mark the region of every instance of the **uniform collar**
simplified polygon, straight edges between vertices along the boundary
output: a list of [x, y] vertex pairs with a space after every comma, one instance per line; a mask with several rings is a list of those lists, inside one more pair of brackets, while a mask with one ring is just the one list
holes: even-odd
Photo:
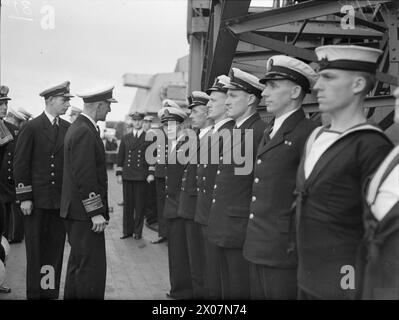
[[216, 123], [215, 123], [213, 132], [215, 133], [216, 132], [226, 123], [230, 121], [235, 121], [231, 118], [227, 118], [225, 119], [224, 119]]
[[280, 116], [275, 118], [273, 126], [273, 129], [270, 135], [271, 139], [272, 138], [282, 125], [287, 118], [294, 113], [299, 110], [299, 107], [295, 109]]
[[255, 114], [257, 112], [255, 112], [253, 113], [247, 117], [243, 119], [238, 122], [236, 122], [236, 127], [239, 128], [241, 127], [243, 123]]
[[55, 117], [50, 114], [45, 110], [44, 111], [44, 112], [51, 124], [52, 125], [53, 125], [54, 119], [57, 118], [57, 126], [59, 123], [59, 117]]
[[87, 118], [92, 123], [96, 130], [97, 130], [97, 125], [95, 121], [88, 115], [83, 112], [82, 111], [81, 115]]

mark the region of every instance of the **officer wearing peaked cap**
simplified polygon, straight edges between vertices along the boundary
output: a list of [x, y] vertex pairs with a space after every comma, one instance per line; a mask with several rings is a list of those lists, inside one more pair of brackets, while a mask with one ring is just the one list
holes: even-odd
[[[46, 107], [42, 114], [24, 125], [19, 135], [15, 150], [14, 163], [14, 177], [16, 189], [16, 196], [24, 215], [27, 262], [27, 299], [58, 299], [65, 238], [65, 229], [60, 218], [60, 210], [64, 157], [64, 138], [70, 124], [58, 116], [65, 114], [70, 104], [70, 81], [46, 89], [39, 95], [44, 98]], [[54, 270], [54, 288], [45, 289], [41, 286], [42, 266], [51, 266]]]
[[255, 163], [249, 221], [243, 250], [244, 256], [250, 263], [251, 299], [296, 299], [297, 293], [297, 269], [296, 254], [292, 247], [295, 239], [289, 231], [295, 227], [291, 207], [295, 199], [293, 194], [295, 187], [296, 172], [306, 139], [318, 124], [306, 118], [301, 106], [303, 99], [315, 82], [318, 74], [306, 63], [288, 56], [278, 55], [270, 58], [267, 62], [266, 75], [259, 81], [266, 85], [262, 93], [268, 112], [272, 113], [275, 117], [268, 126], [259, 145]]
[[165, 202], [163, 212], [163, 216], [167, 219], [168, 231], [168, 252], [170, 283], [171, 287], [169, 296], [176, 299], [193, 299], [193, 291], [188, 252], [185, 231], [184, 219], [178, 213], [182, 183], [182, 178], [184, 171], [184, 165], [179, 163], [177, 159], [177, 153], [182, 151], [181, 146], [185, 143], [182, 124], [188, 115], [173, 100], [163, 100], [163, 107], [159, 110], [158, 114], [164, 127], [168, 141], [168, 149], [167, 163], [165, 173]]
[[[219, 138], [219, 133], [232, 129], [235, 123], [232, 119], [227, 116], [227, 110], [225, 104], [227, 89], [223, 87], [229, 83], [230, 78], [224, 75], [216, 77], [214, 84], [205, 92], [209, 95], [208, 108], [208, 118], [215, 124], [208, 135], [208, 145], [206, 150], [200, 152], [200, 159], [197, 170], [197, 187], [198, 193], [196, 205], [195, 221], [200, 227], [200, 236], [203, 249], [204, 271], [204, 287], [208, 290], [208, 299], [221, 299], [220, 272], [214, 267], [218, 266], [217, 260], [216, 246], [212, 242], [208, 241], [207, 232], [208, 219], [212, 201], [212, 196], [217, 169], [218, 165], [212, 163], [212, 148], [219, 142], [219, 157], [222, 153], [224, 140], [222, 134]], [[206, 161], [201, 159], [205, 157]]]
[[201, 233], [200, 226], [194, 222], [197, 198], [197, 164], [199, 161], [199, 155], [201, 148], [205, 148], [213, 122], [213, 121], [207, 118], [209, 96], [204, 92], [194, 90], [188, 98], [190, 113], [191, 126], [196, 132], [196, 138], [188, 142], [194, 146], [195, 152], [190, 159], [190, 162], [184, 165], [184, 170], [182, 178], [178, 212], [178, 216], [184, 220], [181, 231], [185, 236], [186, 240], [187, 252], [189, 258], [191, 278], [193, 290], [193, 299], [203, 299], [208, 297], [208, 290], [205, 285], [204, 252], [203, 243], [201, 240]]
[[120, 239], [124, 239], [133, 236], [137, 240], [142, 239], [142, 234], [144, 218], [146, 206], [147, 187], [148, 165], [145, 158], [146, 150], [150, 143], [145, 138], [146, 134], [142, 127], [144, 114], [139, 112], [133, 112], [129, 114], [132, 119], [133, 130], [122, 137], [118, 152], [117, 167], [116, 173], [119, 183], [123, 183], [123, 200], [124, 204], [123, 213], [123, 234]]
[[20, 129], [32, 116], [32, 114], [21, 107], [16, 108], [11, 106], [8, 108], [8, 112], [6, 117], [5, 120], [10, 123], [14, 125], [18, 128]]
[[[224, 87], [228, 89], [225, 103], [227, 107], [227, 115], [235, 120], [235, 133], [241, 134], [242, 138], [240, 142], [235, 144], [233, 152], [240, 151], [243, 155], [246, 150], [250, 150], [251, 154], [246, 154], [245, 159], [248, 171], [238, 175], [235, 169], [241, 166], [233, 161], [229, 164], [222, 161], [225, 155], [221, 156], [215, 181], [212, 203], [208, 223], [208, 239], [218, 247], [218, 259], [220, 267], [223, 286], [223, 299], [248, 299], [250, 295], [249, 288], [249, 263], [244, 259], [242, 251], [249, 215], [249, 207], [251, 200], [251, 190], [253, 179], [253, 160], [256, 155], [256, 151], [266, 126], [257, 111], [264, 85], [259, 83], [259, 78], [233, 67], [230, 74], [231, 82]], [[250, 146], [246, 145], [245, 132], [252, 131], [253, 137]], [[233, 147], [227, 149], [231, 151]]]
[[107, 177], [104, 146], [100, 136], [96, 121], [106, 121], [106, 115], [111, 111], [110, 104], [118, 101], [113, 98], [113, 86], [103, 88], [85, 92], [78, 95], [83, 99], [84, 105], [83, 111], [73, 123], [65, 136], [64, 151], [65, 155], [63, 183], [62, 188], [61, 213], [68, 236], [68, 240], [71, 247], [66, 276], [64, 294], [64, 299], [104, 299], [106, 275], [105, 229], [109, 219], [107, 188]]
[[362, 220], [362, 188], [368, 175], [374, 172], [383, 159], [392, 148], [392, 144], [379, 127], [367, 123], [362, 104], [367, 94], [374, 85], [374, 80], [378, 58], [382, 52], [376, 49], [350, 45], [317, 47], [315, 51], [320, 63], [319, 77], [313, 88], [316, 92], [320, 110], [331, 117], [331, 125], [327, 127], [318, 127], [310, 135], [305, 145], [305, 150], [298, 169], [296, 185], [297, 202], [296, 200], [299, 299], [349, 299], [355, 296], [357, 287], [349, 289], [342, 285], [342, 266], [350, 266], [354, 268], [354, 275], [359, 276], [359, 271], [355, 268], [356, 254], [364, 232], [364, 226]]
[[70, 122], [73, 123], [81, 113], [82, 111], [83, 110], [79, 108], [74, 106], [71, 106], [70, 111], [69, 118], [70, 116]]

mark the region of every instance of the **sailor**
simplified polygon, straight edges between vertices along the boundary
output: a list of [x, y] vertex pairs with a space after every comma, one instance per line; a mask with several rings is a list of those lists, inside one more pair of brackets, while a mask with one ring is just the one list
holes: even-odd
[[362, 218], [362, 186], [369, 175], [375, 171], [381, 162], [392, 148], [392, 144], [379, 127], [367, 123], [363, 108], [363, 103], [368, 92], [373, 88], [378, 59], [381, 53], [379, 49], [348, 45], [332, 45], [315, 48], [320, 67], [318, 79], [314, 87], [321, 112], [329, 115], [332, 123], [328, 126], [322, 126], [315, 129], [307, 140], [304, 153], [298, 170], [296, 186], [297, 199], [296, 203], [299, 299], [349, 299], [355, 296], [356, 288], [353, 282], [357, 272], [355, 268], [356, 253], [364, 233]]
[[[16, 189], [16, 196], [24, 215], [25, 231], [25, 240], [27, 259], [27, 299], [57, 299], [59, 295], [59, 289], [65, 239], [65, 229], [60, 214], [61, 195], [64, 159], [64, 138], [70, 124], [59, 117], [65, 114], [70, 105], [70, 81], [45, 89], [40, 95], [45, 101], [45, 110], [41, 115], [25, 124], [19, 134], [15, 150], [14, 163], [14, 178]], [[54, 286], [42, 286], [41, 279], [45, 276], [50, 276], [54, 278]]]
[[295, 188], [296, 174], [306, 139], [317, 125], [314, 121], [307, 119], [301, 106], [304, 98], [314, 84], [317, 78], [316, 72], [307, 64], [297, 59], [288, 56], [278, 55], [272, 57], [268, 60], [266, 74], [260, 81], [266, 86], [262, 93], [268, 112], [274, 116], [265, 131], [257, 152], [252, 191], [253, 199], [251, 203], [249, 220], [244, 247], [244, 256], [250, 263], [250, 283], [252, 299], [297, 299], [297, 264], [295, 251], [291, 248], [294, 237], [290, 238], [289, 228], [295, 228], [291, 207], [295, 199], [293, 192]]
[[[233, 67], [230, 74], [231, 82], [224, 87], [228, 89], [225, 103], [227, 107], [227, 115], [235, 120], [235, 124], [232, 142], [229, 152], [232, 152], [232, 162], [224, 161], [225, 155], [221, 156], [215, 180], [212, 203], [208, 224], [208, 239], [217, 246], [223, 287], [222, 299], [250, 299], [249, 276], [249, 263], [244, 259], [242, 251], [249, 217], [250, 206], [252, 195], [253, 169], [253, 163], [259, 143], [263, 135], [266, 125], [261, 119], [257, 111], [264, 85], [259, 83], [259, 78]], [[245, 163], [241, 164], [236, 161], [237, 153], [244, 154]], [[242, 139], [236, 139], [238, 135]]]

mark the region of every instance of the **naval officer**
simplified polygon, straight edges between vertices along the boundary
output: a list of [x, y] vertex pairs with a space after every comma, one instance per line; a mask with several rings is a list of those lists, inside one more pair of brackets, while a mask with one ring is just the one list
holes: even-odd
[[[41, 92], [40, 96], [45, 99], [45, 111], [39, 116], [25, 124], [20, 132], [16, 146], [14, 160], [14, 176], [17, 199], [20, 203], [21, 210], [24, 215], [27, 263], [27, 273], [26, 277], [27, 299], [54, 299], [58, 298], [65, 239], [65, 229], [60, 216], [60, 208], [63, 173], [64, 151], [64, 138], [70, 124], [59, 117], [66, 112], [70, 105], [70, 82], [66, 81], [60, 85], [54, 86]], [[41, 286], [42, 276], [54, 277], [54, 286]]]
[[105, 236], [104, 232], [109, 220], [109, 213], [107, 193], [107, 177], [104, 147], [96, 121], [105, 121], [107, 113], [111, 111], [110, 105], [117, 102], [112, 96], [114, 86], [103, 88], [89, 91], [78, 95], [83, 99], [84, 105], [83, 111], [69, 129], [65, 138], [64, 151], [65, 155], [63, 184], [61, 204], [61, 216], [64, 221], [71, 249], [68, 262], [64, 293], [64, 299], [104, 299], [106, 276], [106, 263]]

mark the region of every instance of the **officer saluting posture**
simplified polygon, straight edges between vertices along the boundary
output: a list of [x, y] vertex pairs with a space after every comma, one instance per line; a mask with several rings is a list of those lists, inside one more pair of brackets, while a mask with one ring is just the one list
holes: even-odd
[[367, 94], [374, 84], [374, 74], [377, 68], [377, 61], [382, 51], [376, 49], [356, 46], [340, 45], [315, 48], [320, 65], [319, 77], [313, 89], [317, 92], [320, 110], [331, 117], [331, 126], [316, 128], [308, 138], [297, 176], [297, 212], [298, 282], [300, 299], [346, 299], [354, 297], [357, 288], [345, 287], [345, 275], [353, 281], [358, 272], [354, 270], [357, 250], [364, 234], [362, 202], [362, 187], [367, 176], [374, 172], [383, 159], [392, 148], [392, 144], [379, 128], [367, 123], [362, 104]]
[[[365, 224], [365, 236], [363, 242], [364, 249], [361, 256], [364, 272], [359, 276], [361, 288], [359, 296], [363, 299], [390, 300], [399, 300], [399, 252], [398, 248], [399, 242], [399, 146], [396, 146], [381, 164], [374, 175], [370, 182], [365, 195], [366, 204], [366, 208], [364, 216]], [[399, 124], [399, 89], [396, 89], [394, 93], [396, 100], [394, 122]]]
[[189, 104], [188, 108], [192, 110], [190, 116], [192, 128], [197, 130], [197, 140], [190, 141], [190, 143], [196, 142], [195, 154], [184, 167], [179, 201], [178, 216], [184, 218], [186, 240], [190, 265], [190, 269], [193, 292], [193, 299], [205, 299], [208, 295], [205, 285], [205, 272], [203, 254], [204, 250], [201, 238], [200, 228], [198, 224], [194, 222], [197, 198], [197, 165], [199, 158], [199, 154], [202, 148], [206, 147], [206, 142], [208, 138], [209, 131], [211, 130], [213, 121], [207, 118], [208, 112], [208, 108], [207, 104], [209, 100], [209, 96], [204, 92], [194, 90], [188, 98]]
[[272, 113], [275, 117], [266, 129], [258, 148], [254, 173], [254, 181], [252, 189], [254, 200], [251, 204], [249, 222], [244, 247], [244, 256], [250, 263], [250, 282], [252, 299], [297, 299], [297, 260], [293, 245], [294, 238], [290, 232], [290, 228], [295, 229], [291, 206], [295, 199], [294, 194], [297, 169], [301, 158], [306, 139], [317, 126], [315, 122], [305, 118], [305, 114], [301, 107], [303, 99], [317, 80], [317, 75], [311, 67], [303, 62], [288, 56], [278, 55], [270, 58], [267, 63], [267, 72], [264, 78], [259, 81], [266, 86], [262, 93], [268, 112]]
[[[208, 239], [218, 246], [218, 251], [223, 288], [223, 299], [248, 299], [250, 295], [249, 282], [249, 265], [243, 256], [242, 249], [244, 242], [249, 215], [253, 177], [252, 163], [249, 164], [251, 169], [248, 174], [237, 174], [235, 169], [243, 166], [234, 162], [234, 155], [231, 164], [224, 164], [222, 156], [220, 160], [214, 187], [214, 191], [208, 226]], [[236, 122], [235, 128], [241, 135], [241, 142], [234, 145], [233, 154], [239, 150], [243, 155], [246, 149], [251, 151], [251, 160], [255, 159], [257, 147], [263, 135], [266, 125], [261, 119], [256, 109], [259, 104], [264, 85], [260, 84], [258, 78], [252, 75], [232, 67], [230, 83], [224, 87], [228, 88], [226, 103], [229, 117], [233, 118]], [[250, 146], [245, 146], [246, 141], [245, 134], [247, 130], [252, 131], [253, 137]], [[244, 158], [249, 158], [247, 153]]]
[[[21, 203], [21, 209], [24, 214], [27, 262], [27, 299], [58, 299], [65, 238], [65, 229], [59, 215], [60, 206], [64, 156], [63, 151], [64, 138], [70, 123], [58, 117], [64, 114], [70, 105], [69, 101], [72, 96], [69, 90], [70, 81], [68, 81], [39, 93], [45, 100], [46, 107], [44, 112], [36, 118], [26, 123], [20, 132], [15, 151], [14, 162], [14, 176], [17, 200]], [[54, 269], [55, 287], [41, 287], [41, 279], [47, 272], [50, 277]]]
[[182, 151], [181, 147], [185, 141], [185, 137], [182, 131], [182, 122], [187, 118], [187, 114], [173, 100], [164, 100], [164, 107], [159, 110], [158, 115], [161, 119], [161, 122], [167, 124], [167, 133], [169, 144], [168, 165], [167, 163], [165, 182], [166, 180], [165, 190], [166, 196], [163, 215], [167, 219], [168, 229], [168, 249], [169, 271], [171, 288], [168, 296], [177, 299], [193, 299], [193, 292], [185, 228], [185, 219], [178, 215], [179, 203], [184, 165], [178, 162], [177, 154]]
[[[208, 241], [207, 230], [209, 214], [212, 202], [212, 197], [218, 164], [212, 163], [212, 148], [217, 148], [217, 143], [219, 143], [219, 156], [222, 156], [223, 146], [223, 135], [217, 136], [224, 131], [230, 131], [236, 122], [227, 116], [227, 109], [225, 104], [227, 89], [223, 87], [230, 83], [230, 78], [224, 75], [216, 77], [214, 85], [205, 92], [209, 95], [208, 108], [208, 118], [215, 124], [207, 136], [209, 136], [207, 150], [207, 154], [203, 154], [201, 149], [200, 161], [197, 170], [197, 189], [198, 193], [196, 206], [195, 221], [200, 227], [200, 235], [203, 251], [196, 252], [204, 262], [204, 286], [207, 293], [207, 298], [212, 299], [221, 299], [222, 295], [221, 291], [221, 281], [220, 274], [218, 267], [216, 245]], [[203, 156], [207, 157], [206, 161], [201, 160]]]
[[141, 239], [146, 205], [146, 201], [148, 166], [145, 157], [146, 148], [151, 143], [145, 140], [145, 133], [142, 127], [144, 114], [137, 112], [129, 114], [132, 119], [133, 131], [123, 136], [119, 148], [116, 174], [120, 184], [123, 180], [123, 200], [124, 204], [123, 213], [123, 234], [120, 239], [124, 239], [134, 235], [134, 239]]
[[107, 194], [107, 178], [104, 146], [96, 122], [105, 121], [107, 113], [111, 111], [110, 104], [117, 102], [112, 96], [114, 86], [79, 94], [85, 103], [83, 111], [71, 126], [65, 138], [65, 145], [64, 150], [65, 154], [63, 188], [61, 206], [61, 216], [64, 220], [71, 250], [68, 262], [64, 296], [65, 299], [104, 299], [106, 276], [106, 259], [104, 231], [108, 223], [109, 217]]

